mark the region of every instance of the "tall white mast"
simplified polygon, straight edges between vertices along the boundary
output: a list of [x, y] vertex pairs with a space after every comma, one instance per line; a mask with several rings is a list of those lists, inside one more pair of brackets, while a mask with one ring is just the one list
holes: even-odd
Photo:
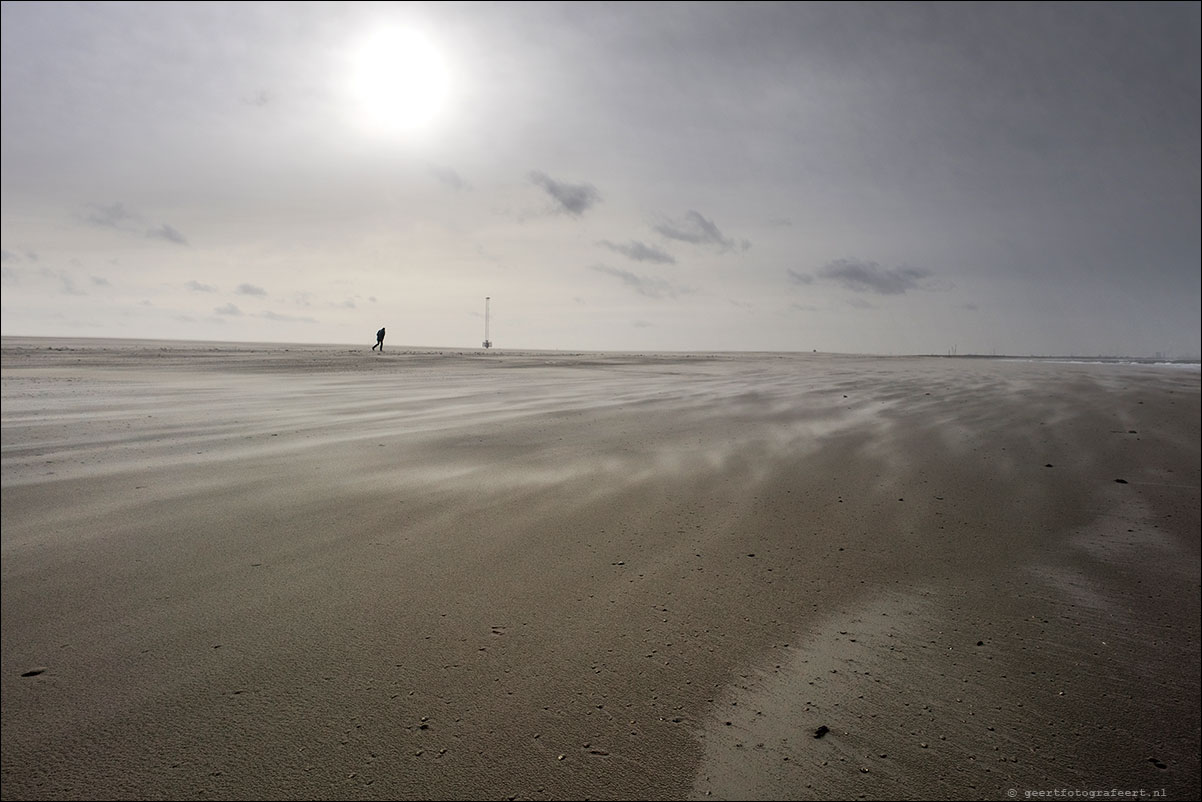
[[485, 297], [485, 334], [483, 344], [482, 344], [485, 349], [490, 348], [492, 344], [489, 338], [489, 311], [490, 297]]

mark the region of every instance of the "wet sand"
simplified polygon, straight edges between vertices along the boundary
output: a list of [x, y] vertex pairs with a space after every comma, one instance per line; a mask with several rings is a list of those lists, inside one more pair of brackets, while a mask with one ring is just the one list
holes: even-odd
[[6, 799], [946, 799], [1038, 798], [1034, 794], [1134, 791], [1170, 800], [1200, 795], [1200, 385], [1197, 369], [965, 359], [766, 354], [590, 354], [351, 347], [3, 338], [2, 796]]

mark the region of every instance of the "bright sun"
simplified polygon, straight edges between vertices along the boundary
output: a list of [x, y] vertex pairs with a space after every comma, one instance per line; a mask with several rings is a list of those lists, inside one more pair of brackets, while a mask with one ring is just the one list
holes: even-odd
[[373, 127], [389, 130], [407, 131], [426, 127], [444, 106], [449, 83], [446, 65], [440, 53], [430, 39], [417, 31], [409, 29], [383, 29], [368, 38], [354, 55], [351, 78], [352, 91], [364, 114], [366, 122]]

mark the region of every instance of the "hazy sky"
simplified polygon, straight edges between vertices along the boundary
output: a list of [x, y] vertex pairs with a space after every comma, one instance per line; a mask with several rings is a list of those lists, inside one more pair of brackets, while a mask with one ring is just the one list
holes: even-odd
[[[376, 328], [388, 327], [388, 345], [479, 347], [489, 295], [496, 347], [619, 350], [803, 350], [885, 353], [1196, 354], [1200, 353], [1200, 3], [1018, 3], [130, 3], [2, 3], [2, 334], [373, 344]], [[375, 38], [389, 31], [422, 37], [386, 44], [381, 65], [366, 59]], [[381, 89], [402, 93], [416, 71], [416, 95], [380, 99]], [[436, 62], [401, 58], [433, 50]]]

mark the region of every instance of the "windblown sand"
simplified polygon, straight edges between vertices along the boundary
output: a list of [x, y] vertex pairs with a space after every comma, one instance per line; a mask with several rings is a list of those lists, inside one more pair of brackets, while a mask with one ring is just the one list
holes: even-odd
[[473, 352], [298, 346], [5, 339], [3, 345], [3, 787], [4, 799], [1001, 799], [1101, 792], [1198, 799], [1200, 770], [1200, 381], [1196, 369], [993, 360], [752, 354], [656, 355]]

